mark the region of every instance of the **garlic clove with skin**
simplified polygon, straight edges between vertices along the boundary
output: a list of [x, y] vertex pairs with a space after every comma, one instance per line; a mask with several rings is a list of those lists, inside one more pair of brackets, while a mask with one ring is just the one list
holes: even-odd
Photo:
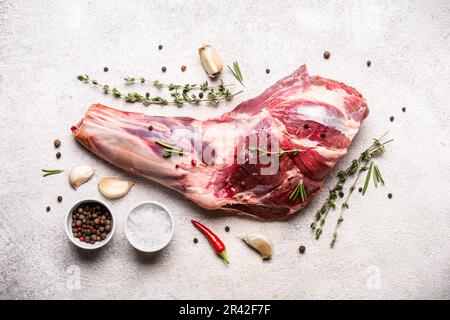
[[127, 180], [115, 178], [102, 178], [98, 184], [99, 191], [106, 197], [110, 199], [116, 199], [126, 195], [134, 184], [134, 183]]
[[255, 233], [254, 234], [250, 234], [244, 237], [243, 238], [244, 241], [251, 247], [257, 251], [258, 251], [261, 256], [263, 260], [271, 258], [273, 250], [273, 245], [271, 239], [264, 235]]
[[223, 62], [216, 49], [210, 45], [205, 45], [198, 49], [202, 65], [205, 71], [209, 77], [214, 78], [218, 76], [222, 72], [223, 68]]
[[93, 176], [95, 172], [93, 168], [89, 166], [85, 165], [80, 165], [72, 168], [69, 174], [69, 182], [74, 189], [76, 189], [82, 184], [86, 182]]

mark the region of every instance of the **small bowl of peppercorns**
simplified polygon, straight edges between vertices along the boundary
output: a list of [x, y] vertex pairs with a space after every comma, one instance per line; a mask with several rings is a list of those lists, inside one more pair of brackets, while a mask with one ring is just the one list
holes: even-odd
[[105, 203], [99, 200], [91, 199], [83, 200], [75, 204], [68, 213], [65, 223], [66, 234], [72, 243], [81, 248], [86, 249], [97, 249], [107, 244], [111, 239], [115, 230], [115, 222], [112, 213]]

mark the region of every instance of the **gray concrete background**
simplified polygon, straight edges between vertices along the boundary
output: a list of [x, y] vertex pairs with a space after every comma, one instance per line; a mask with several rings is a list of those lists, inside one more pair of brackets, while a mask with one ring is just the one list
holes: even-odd
[[[450, 299], [450, 228], [449, 102], [450, 3], [446, 1], [166, 1], [22, 1], [0, 0], [0, 115], [1, 119], [0, 188], [0, 298], [60, 298], [81, 299], [104, 298], [219, 298], [310, 299], [315, 298]], [[309, 225], [326, 192], [321, 193], [302, 213], [287, 221], [268, 223], [203, 211], [169, 189], [130, 176], [106, 164], [75, 143], [69, 129], [82, 115], [90, 104], [98, 102], [114, 107], [156, 115], [187, 115], [203, 119], [231, 110], [238, 102], [252, 97], [303, 63], [308, 65], [310, 73], [343, 81], [359, 89], [368, 100], [371, 112], [349, 153], [339, 164], [338, 168], [349, 162], [374, 138], [388, 129], [395, 140], [379, 163], [388, 185], [369, 192], [364, 199], [357, 195], [352, 200], [335, 249], [331, 250], [328, 246], [336, 215], [330, 215], [322, 240], [314, 241]], [[226, 63], [240, 60], [247, 85], [245, 92], [232, 102], [218, 107], [147, 107], [124, 104], [74, 79], [78, 73], [87, 73], [106, 83], [119, 84], [124, 75], [143, 75], [150, 78], [176, 82], [200, 81], [205, 79], [196, 51], [202, 42], [210, 42], [216, 46]], [[99, 252], [82, 252], [73, 247], [66, 238], [63, 227], [64, 216], [74, 202], [87, 197], [100, 197], [95, 182], [102, 176], [132, 177], [139, 182], [125, 198], [109, 203], [119, 222], [113, 242]], [[141, 200], [156, 200], [165, 204], [175, 213], [176, 231], [172, 244], [159, 254], [150, 256], [138, 254], [126, 241], [122, 224], [125, 213]], [[72, 190], [64, 174], [43, 179], [40, 170], [45, 167], [69, 169], [76, 164], [89, 164], [96, 169], [97, 176], [77, 191]], [[193, 218], [203, 221], [219, 234], [227, 244], [232, 265], [225, 266], [189, 222]], [[257, 230], [273, 238], [275, 251], [272, 261], [264, 262], [236, 237]], [[62, 139], [62, 158], [56, 161], [53, 138]], [[300, 256], [296, 250], [301, 243], [306, 246], [306, 255]], [[328, 62], [321, 57], [324, 50], [332, 52]], [[222, 79], [232, 83], [233, 77], [226, 71]], [[159, 71], [163, 65], [169, 69], [165, 75]], [[179, 72], [182, 64], [188, 65], [185, 73]], [[230, 234], [223, 231], [226, 224], [232, 228]], [[62, 203], [55, 202], [58, 195], [65, 197]], [[192, 237], [199, 237], [200, 243], [193, 245]], [[370, 68], [365, 65], [368, 58], [373, 62]], [[111, 69], [107, 74], [102, 71], [105, 65]], [[156, 48], [160, 43], [164, 45], [162, 52]], [[395, 196], [388, 202], [387, 192]], [[392, 114], [396, 121], [388, 122]]]

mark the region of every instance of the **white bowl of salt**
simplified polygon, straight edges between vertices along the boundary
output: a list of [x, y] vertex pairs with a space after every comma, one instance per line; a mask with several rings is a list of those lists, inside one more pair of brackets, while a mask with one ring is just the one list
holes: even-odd
[[167, 246], [173, 237], [174, 229], [174, 221], [172, 215], [166, 207], [159, 203], [151, 201], [147, 201], [139, 204], [129, 212], [125, 220], [125, 233], [128, 240], [133, 247], [142, 252], [156, 252]]

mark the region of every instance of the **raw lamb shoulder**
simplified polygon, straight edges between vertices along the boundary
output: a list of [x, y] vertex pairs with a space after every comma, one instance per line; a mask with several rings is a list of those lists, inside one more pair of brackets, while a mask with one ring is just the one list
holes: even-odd
[[[291, 75], [280, 80], [257, 97], [241, 103], [234, 110], [219, 117], [203, 121], [187, 117], [173, 117], [153, 116], [117, 110], [98, 104], [92, 105], [82, 119], [71, 129], [75, 139], [99, 157], [125, 170], [152, 180], [176, 190], [200, 206], [210, 210], [221, 210], [246, 214], [263, 219], [272, 220], [284, 218], [297, 212], [306, 205], [321, 188], [324, 178], [340, 158], [345, 155], [362, 122], [368, 116], [368, 108], [365, 100], [358, 91], [342, 83], [316, 76], [309, 76], [304, 65]], [[298, 186], [303, 186], [307, 197], [291, 196]], [[164, 154], [164, 144], [169, 144], [169, 150], [182, 150], [183, 152]]]

